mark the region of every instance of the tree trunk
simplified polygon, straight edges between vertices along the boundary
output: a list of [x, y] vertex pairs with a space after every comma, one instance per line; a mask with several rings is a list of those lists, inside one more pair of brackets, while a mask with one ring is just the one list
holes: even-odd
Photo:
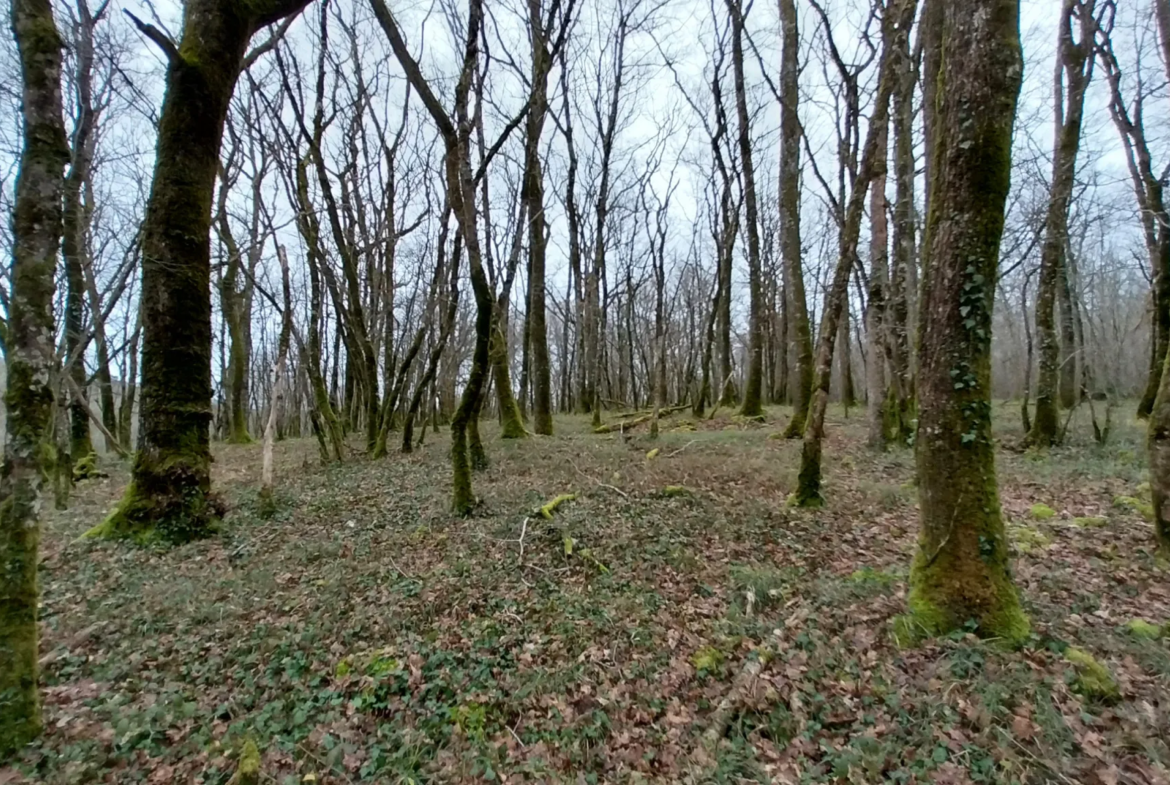
[[870, 193], [870, 269], [866, 314], [866, 332], [867, 360], [866, 365], [867, 441], [870, 448], [881, 451], [885, 449], [889, 435], [886, 412], [887, 407], [886, 362], [887, 328], [886, 319], [886, 284], [888, 276], [888, 230], [886, 216], [886, 189], [888, 134], [888, 125], [879, 131], [878, 147], [875, 156], [874, 177]]
[[911, 360], [911, 340], [910, 317], [913, 300], [916, 295], [915, 193], [914, 122], [914, 93], [917, 81], [910, 45], [912, 19], [908, 25], [899, 24], [894, 32], [897, 83], [893, 97], [892, 121], [894, 137], [895, 201], [893, 216], [893, 262], [890, 281], [887, 315], [890, 399], [887, 414], [890, 425], [889, 439], [906, 446], [913, 437], [913, 374]]
[[93, 531], [93, 535], [183, 541], [210, 534], [221, 508], [210, 492], [211, 342], [210, 263], [209, 240], [212, 198], [227, 107], [245, 57], [245, 49], [255, 29], [298, 11], [308, 0], [260, 0], [243, 5], [220, 0], [190, 0], [185, 6], [183, 36], [178, 48], [154, 28], [149, 28], [168, 56], [167, 85], [159, 123], [155, 170], [143, 227], [142, 301], [144, 342], [140, 440], [131, 482], [119, 507]]
[[[1059, 437], [1058, 397], [1061, 372], [1060, 344], [1057, 339], [1056, 308], [1063, 275], [1064, 255], [1067, 243], [1069, 206], [1075, 181], [1076, 161], [1079, 148], [1085, 92], [1092, 75], [1094, 31], [1092, 23], [1093, 0], [1064, 0], [1061, 21], [1055, 83], [1055, 137], [1052, 180], [1046, 216], [1036, 308], [1036, 334], [1039, 346], [1039, 361], [1035, 415], [1025, 443], [1033, 446], [1046, 447], [1056, 444]], [[1081, 42], [1075, 41], [1072, 28], [1074, 12], [1080, 5]], [[1069, 368], [1075, 373], [1075, 368], [1070, 361]], [[1071, 332], [1071, 310], [1068, 326]]]
[[798, 113], [799, 91], [799, 29], [795, 0], [779, 0], [783, 40], [781, 59], [781, 86], [780, 217], [781, 249], [785, 295], [788, 315], [787, 335], [793, 346], [796, 368], [790, 387], [794, 410], [792, 418], [784, 432], [785, 438], [798, 438], [803, 434], [811, 397], [814, 377], [814, 359], [811, 328], [804, 283], [801, 253], [800, 210], [800, 153], [801, 127]]
[[[854, 179], [841, 226], [839, 257], [830, 286], [826, 294], [818, 339], [813, 395], [803, 436], [800, 471], [794, 501], [798, 506], [815, 507], [823, 505], [821, 463], [825, 418], [828, 402], [835, 341], [842, 323], [842, 312], [846, 325], [848, 320], [847, 305], [848, 282], [856, 255], [865, 200], [874, 172], [881, 128], [889, 125], [889, 104], [894, 82], [892, 47], [887, 39], [883, 44], [873, 113], [866, 136], [857, 175]], [[892, 17], [882, 24], [893, 24], [893, 17], [904, 20], [914, 15], [916, 0], [901, 0], [885, 12]]]
[[925, 272], [919, 391], [920, 413], [917, 445], [921, 531], [910, 577], [909, 614], [897, 628], [910, 638], [917, 634], [941, 635], [974, 622], [978, 634], [1018, 646], [1030, 631], [1010, 575], [1009, 550], [998, 499], [990, 413], [990, 346], [995, 284], [1005, 205], [1010, 183], [1012, 130], [1022, 73], [1018, 0], [927, 1], [941, 6], [943, 49], [938, 73], [926, 73], [926, 79], [938, 83], [938, 103], [932, 123], [934, 162], [926, 234], [930, 262]]
[[37, 575], [41, 501], [54, 461], [50, 431], [54, 405], [52, 378], [54, 367], [54, 298], [56, 258], [62, 235], [63, 172], [70, 157], [64, 129], [60, 84], [62, 46], [49, 0], [13, 0], [11, 7], [11, 23], [20, 57], [22, 79], [23, 145], [15, 190], [11, 284], [6, 341], [7, 383], [5, 402], [8, 414], [0, 488], [0, 706], [0, 760], [15, 752], [39, 735], [42, 727], [38, 689], [38, 590]]
[[726, 0], [731, 21], [732, 61], [735, 86], [735, 99], [738, 122], [738, 143], [741, 161], [745, 213], [749, 275], [749, 325], [748, 358], [742, 406], [740, 412], [745, 417], [763, 417], [762, 389], [763, 375], [763, 293], [757, 200], [751, 142], [751, 128], [745, 88], [743, 40], [745, 23], [743, 5], [737, 0]]
[[526, 123], [524, 193], [527, 203], [529, 246], [527, 322], [527, 345], [531, 353], [531, 378], [533, 398], [533, 421], [535, 434], [553, 435], [551, 391], [551, 376], [546, 319], [545, 261], [546, 253], [546, 218], [544, 212], [543, 174], [539, 148], [548, 106], [547, 79], [552, 64], [547, 45], [547, 33], [542, 22], [540, 0], [528, 0], [530, 33], [533, 54], [531, 100]]
[[285, 367], [292, 327], [292, 310], [288, 263], [284, 248], [278, 246], [278, 254], [281, 267], [283, 303], [282, 324], [278, 340], [277, 355], [273, 368], [270, 389], [270, 408], [263, 436], [262, 467], [262, 477], [260, 493], [261, 504], [270, 508], [274, 501], [274, 445], [276, 433], [276, 423], [283, 399], [283, 390]]

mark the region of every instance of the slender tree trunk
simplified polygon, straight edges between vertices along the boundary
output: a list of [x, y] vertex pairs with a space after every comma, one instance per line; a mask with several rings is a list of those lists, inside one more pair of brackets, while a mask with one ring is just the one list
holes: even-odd
[[273, 504], [275, 482], [274, 475], [274, 448], [277, 420], [284, 396], [283, 390], [286, 360], [288, 352], [292, 327], [292, 310], [288, 263], [284, 248], [278, 246], [278, 254], [281, 267], [282, 281], [283, 307], [281, 331], [278, 340], [277, 355], [273, 368], [270, 389], [270, 408], [263, 436], [261, 498], [262, 503], [269, 506]]
[[754, 169], [751, 145], [751, 127], [745, 87], [743, 41], [745, 20], [743, 7], [739, 0], [726, 0], [731, 21], [732, 59], [735, 87], [735, 99], [738, 121], [738, 144], [740, 153], [744, 199], [749, 273], [749, 327], [748, 360], [741, 414], [746, 417], [763, 417], [762, 389], [763, 375], [763, 290], [759, 233], [759, 221]]
[[42, 497], [54, 462], [51, 428], [53, 414], [54, 322], [53, 308], [56, 258], [62, 235], [63, 171], [70, 157], [63, 122], [60, 82], [62, 46], [49, 0], [13, 0], [10, 19], [19, 54], [22, 78], [23, 146], [15, 190], [11, 284], [6, 340], [7, 380], [5, 403], [8, 415], [0, 487], [0, 707], [0, 760], [15, 752], [39, 735], [42, 727], [38, 689], [38, 553]]
[[527, 120], [524, 185], [527, 204], [529, 247], [529, 294], [527, 306], [527, 339], [531, 354], [534, 432], [541, 435], [553, 435], [551, 391], [551, 371], [548, 347], [546, 316], [545, 263], [546, 251], [546, 219], [544, 211], [543, 173], [539, 152], [539, 147], [548, 107], [547, 80], [552, 63], [547, 43], [547, 34], [542, 21], [540, 0], [528, 0], [530, 34], [533, 54], [531, 100]]
[[134, 412], [136, 401], [138, 385], [138, 369], [139, 347], [141, 335], [142, 311], [141, 304], [137, 310], [135, 325], [126, 349], [128, 360], [128, 369], [124, 380], [119, 409], [117, 434], [121, 445], [128, 450], [132, 448], [132, 440], [134, 420]]
[[[1039, 368], [1034, 420], [1025, 442], [1032, 446], [1046, 447], [1056, 444], [1059, 437], [1059, 388], [1061, 372], [1060, 344], [1057, 339], [1056, 310], [1068, 233], [1068, 214], [1075, 180], [1076, 162], [1080, 141], [1084, 99], [1095, 61], [1093, 56], [1094, 32], [1092, 21], [1094, 0], [1063, 0], [1055, 83], [1055, 137], [1052, 180], [1046, 218], [1036, 308], [1036, 331], [1039, 347]], [[1073, 16], [1078, 7], [1081, 20], [1081, 39], [1078, 43], [1073, 36]]]
[[[825, 418], [828, 402], [835, 341], [841, 325], [843, 311], [847, 322], [847, 303], [848, 283], [856, 254], [866, 195], [874, 174], [876, 156], [881, 128], [888, 126], [890, 97], [893, 89], [895, 61], [887, 34], [883, 32], [883, 43], [874, 108], [865, 140], [857, 175], [854, 179], [841, 226], [839, 257], [833, 277], [825, 298], [818, 341], [813, 395], [803, 436], [800, 471], [794, 500], [797, 505], [814, 507], [823, 505], [821, 464]], [[885, 12], [892, 17], [883, 24], [892, 24], [894, 17], [904, 20], [915, 12], [915, 0], [902, 0]]]
[[812, 392], [814, 377], [814, 359], [811, 328], [805, 291], [801, 252], [800, 215], [800, 153], [801, 127], [798, 114], [799, 96], [799, 29], [795, 0], [779, 0], [780, 17], [782, 28], [781, 82], [780, 224], [784, 285], [788, 316], [788, 336], [796, 362], [796, 372], [789, 385], [794, 408], [793, 416], [784, 432], [785, 438], [798, 438], [803, 434]]
[[913, 436], [913, 382], [910, 317], [917, 284], [916, 268], [915, 213], [914, 94], [917, 80], [910, 46], [911, 20], [907, 25], [899, 22], [893, 35], [896, 63], [897, 83], [893, 97], [892, 121], [894, 137], [895, 201], [893, 216], [893, 257], [887, 313], [889, 343], [888, 347], [890, 398], [887, 415], [890, 422], [890, 437], [896, 444], [907, 445]]
[[870, 193], [870, 273], [868, 283], [868, 303], [866, 311], [866, 343], [867, 347], [866, 380], [868, 446], [876, 450], [885, 450], [889, 436], [887, 417], [887, 383], [886, 352], [888, 328], [886, 321], [886, 286], [888, 275], [888, 229], [886, 217], [886, 190], [888, 134], [888, 126], [879, 131], [878, 147], [875, 156], [875, 171]]
[[920, 371], [920, 421], [917, 443], [921, 531], [910, 577], [909, 614], [898, 627], [900, 635], [943, 634], [975, 622], [977, 634], [1020, 645], [1030, 631], [1009, 572], [1009, 549], [998, 498], [990, 417], [990, 346], [995, 284], [1005, 205], [1010, 183], [1012, 130], [1023, 67], [1019, 36], [1019, 0], [927, 0], [941, 6], [943, 47], [939, 71], [925, 76], [937, 84], [938, 103], [932, 123], [934, 163], [926, 232], [930, 263], [925, 272]]

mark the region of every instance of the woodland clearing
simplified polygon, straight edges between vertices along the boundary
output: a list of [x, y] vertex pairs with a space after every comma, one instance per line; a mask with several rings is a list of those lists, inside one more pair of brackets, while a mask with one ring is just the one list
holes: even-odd
[[[788, 507], [801, 443], [780, 438], [788, 411], [774, 406], [763, 424], [724, 414], [695, 422], [685, 411], [663, 421], [662, 436], [593, 434], [585, 417], [557, 417], [557, 437], [505, 442], [485, 426], [492, 466], [478, 475], [479, 509], [466, 520], [449, 513], [447, 431], [431, 435], [415, 454], [319, 467], [311, 440], [277, 444], [278, 508], [270, 518], [258, 514], [259, 446], [216, 445], [214, 477], [231, 508], [219, 536], [168, 550], [77, 539], [120, 498], [129, 473], [120, 465], [78, 487], [72, 507], [44, 522], [41, 617], [45, 734], [0, 775], [0, 782], [228, 782], [248, 740], [261, 749], [263, 782], [709, 782], [1166, 783], [1170, 765], [1170, 580], [1153, 556], [1149, 522], [1143, 517], [1144, 435], [1137, 422], [1119, 423], [1108, 445], [1094, 444], [1074, 419], [1068, 446], [1044, 452], [996, 452], [1002, 504], [1014, 548], [1014, 575], [1034, 628], [1027, 645], [1014, 653], [965, 633], [900, 649], [890, 620], [905, 609], [905, 580], [918, 532], [912, 450], [868, 451], [862, 414], [831, 408], [825, 463], [828, 506], [814, 511]], [[1088, 651], [1116, 680], [1118, 695], [1090, 695], [1068, 649]], [[995, 404], [998, 441], [1020, 440], [1015, 406]], [[577, 494], [544, 517], [539, 508], [561, 494]]]

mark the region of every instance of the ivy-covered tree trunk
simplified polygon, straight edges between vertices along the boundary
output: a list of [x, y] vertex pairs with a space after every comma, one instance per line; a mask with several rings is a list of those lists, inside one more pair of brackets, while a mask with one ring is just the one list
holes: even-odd
[[919, 425], [917, 446], [921, 531], [910, 577], [909, 614], [899, 625], [899, 635], [944, 634], [973, 622], [979, 635], [1019, 645], [1030, 631], [1009, 572], [1009, 550], [998, 497], [990, 414], [990, 346], [995, 285], [1006, 198], [1010, 183], [1012, 132], [1023, 64], [1019, 36], [1019, 0], [927, 0], [942, 6], [940, 71], [924, 75], [937, 84], [938, 105], [934, 110], [932, 182], [925, 237], [930, 261], [924, 277], [919, 380]]
[[56, 258], [62, 234], [63, 173], [69, 157], [63, 120], [60, 84], [62, 46], [49, 0], [12, 0], [10, 21], [19, 53], [22, 74], [23, 146], [15, 189], [11, 283], [6, 341], [7, 381], [5, 400], [8, 416], [0, 485], [0, 760], [35, 738], [41, 730], [38, 678], [37, 579], [40, 508], [54, 459], [52, 431], [54, 350], [54, 297]]
[[308, 0], [254, 0], [246, 4], [219, 0], [188, 0], [184, 7], [183, 36], [177, 46], [153, 26], [138, 24], [163, 49], [168, 59], [166, 90], [159, 122], [155, 169], [143, 227], [142, 301], [143, 337], [140, 436], [131, 482], [120, 505], [91, 535], [184, 541], [209, 534], [221, 510], [211, 494], [209, 436], [212, 397], [211, 370], [210, 234], [212, 199], [226, 112], [251, 36], [258, 28], [300, 10]]
[[812, 336], [804, 283], [801, 250], [800, 215], [800, 142], [802, 133], [798, 113], [799, 91], [799, 29], [795, 0], [780, 0], [779, 7], [782, 30], [781, 81], [780, 218], [781, 246], [784, 286], [788, 317], [788, 337], [794, 348], [796, 371], [790, 383], [791, 396], [794, 409], [793, 416], [784, 432], [785, 438], [799, 438], [803, 434], [813, 387], [814, 363]]
[[[1037, 389], [1034, 418], [1025, 443], [1046, 448], [1055, 444], [1059, 437], [1059, 390], [1061, 370], [1061, 347], [1058, 340], [1056, 311], [1062, 280], [1068, 233], [1068, 213], [1075, 181], [1076, 161], [1079, 149], [1085, 94], [1093, 69], [1094, 26], [1092, 20], [1094, 0], [1064, 0], [1059, 34], [1055, 120], [1056, 130], [1052, 178], [1046, 216], [1036, 308], [1036, 333], [1039, 349]], [[1079, 43], [1072, 32], [1074, 12], [1080, 17], [1081, 35]], [[1071, 302], [1068, 327], [1071, 333]]]

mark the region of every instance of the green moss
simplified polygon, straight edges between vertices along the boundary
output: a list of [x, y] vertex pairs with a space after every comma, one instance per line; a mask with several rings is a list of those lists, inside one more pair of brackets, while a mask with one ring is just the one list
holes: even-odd
[[825, 502], [821, 492], [821, 472], [820, 445], [810, 446], [810, 442], [806, 439], [803, 446], [797, 488], [789, 505], [804, 508], [820, 508], [824, 506]]
[[1121, 697], [1120, 689], [1109, 670], [1086, 651], [1075, 647], [1069, 647], [1064, 654], [1064, 659], [1075, 667], [1070, 685], [1073, 690], [1087, 699], [1104, 703], [1112, 703], [1118, 701]]
[[574, 493], [568, 494], [561, 494], [551, 500], [542, 506], [539, 511], [543, 518], [551, 520], [553, 516], [553, 512], [564, 502], [575, 500], [578, 496]]
[[889, 586], [896, 582], [899, 578], [897, 575], [884, 571], [875, 570], [871, 567], [867, 566], [863, 568], [855, 571], [848, 576], [848, 580], [853, 583], [862, 584], [883, 586]]
[[943, 635], [969, 627], [981, 637], [998, 641], [1011, 649], [1022, 645], [1031, 632], [1030, 623], [1020, 605], [1018, 595], [1005, 566], [996, 563], [1000, 548], [995, 547], [983, 579], [982, 591], [975, 592], [967, 577], [943, 568], [940, 559], [929, 561], [920, 546], [912, 563], [907, 617], [895, 622], [895, 642], [902, 647], [928, 637]]
[[1055, 517], [1056, 511], [1048, 505], [1041, 503], [1036, 503], [1030, 508], [1029, 512], [1032, 517], [1037, 520], [1048, 520]]
[[653, 460], [660, 454], [660, 448], [654, 448], [646, 453], [646, 458], [648, 461]]
[[1072, 520], [1073, 525], [1082, 528], [1098, 528], [1103, 527], [1108, 524], [1108, 519], [1102, 516], [1089, 516], [1085, 517], [1077, 517]]
[[209, 457], [192, 450], [171, 454], [159, 461], [148, 460], [141, 452], [137, 455], [133, 477], [120, 503], [103, 522], [84, 533], [83, 538], [128, 539], [144, 544], [159, 542], [178, 544], [209, 536], [218, 531], [218, 524], [223, 512], [222, 504], [209, 490]]
[[669, 485], [664, 487], [662, 492], [662, 496], [669, 498], [688, 497], [692, 495], [691, 489], [681, 485]]
[[1113, 506], [1122, 509], [1128, 509], [1137, 513], [1148, 520], [1153, 520], [1154, 514], [1152, 505], [1148, 502], [1138, 498], [1130, 496], [1116, 496], [1113, 501]]
[[87, 479], [105, 476], [98, 468], [97, 463], [97, 457], [95, 453], [89, 452], [77, 461], [72, 468], [72, 474], [74, 482], [78, 482]]
[[693, 667], [698, 671], [714, 672], [722, 665], [725, 660], [725, 654], [713, 646], [704, 646], [691, 655], [690, 661]]
[[1170, 629], [1164, 628], [1149, 622], [1143, 619], [1133, 619], [1126, 623], [1124, 627], [1127, 632], [1134, 637], [1145, 640], [1157, 640], [1170, 634]]
[[248, 740], [244, 744], [240, 752], [236, 773], [230, 780], [229, 785], [258, 785], [260, 781], [261, 753], [254, 741]]
[[1019, 553], [1028, 554], [1038, 550], [1042, 550], [1052, 543], [1052, 538], [1046, 534], [1036, 529], [1023, 525], [1013, 525], [1008, 528], [1008, 535]]

